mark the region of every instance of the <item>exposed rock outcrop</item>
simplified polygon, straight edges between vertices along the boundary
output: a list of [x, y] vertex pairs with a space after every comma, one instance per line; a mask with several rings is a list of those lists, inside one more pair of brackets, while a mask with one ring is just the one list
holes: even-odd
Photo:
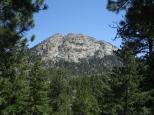
[[117, 50], [117, 48], [111, 44], [107, 42], [103, 41], [97, 41], [95, 38], [91, 37], [81, 34], [70, 33], [66, 35], [61, 35], [63, 34], [58, 33], [41, 42], [41, 43], [33, 47], [32, 50], [36, 54], [41, 56], [43, 60], [50, 60], [54, 61], [63, 60], [71, 62], [79, 62], [80, 59], [88, 58], [89, 57], [96, 56], [100, 58], [102, 58], [106, 55], [112, 55], [114, 50]]

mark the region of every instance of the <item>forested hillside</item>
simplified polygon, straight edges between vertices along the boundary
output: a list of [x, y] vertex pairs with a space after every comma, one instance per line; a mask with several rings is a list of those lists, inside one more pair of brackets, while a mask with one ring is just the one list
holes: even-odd
[[71, 33], [65, 35], [58, 33], [59, 34], [55, 34], [47, 39], [36, 45], [30, 49], [31, 54], [35, 57], [40, 57], [41, 59], [44, 63], [44, 67], [51, 73], [59, 69], [63, 69], [68, 72], [71, 76], [89, 75], [104, 74], [108, 73], [116, 66], [121, 66], [122, 64], [121, 60], [116, 56], [115, 52], [116, 52], [118, 48], [107, 42], [103, 41], [99, 41], [92, 37], [81, 34]]
[[77, 62], [69, 62], [64, 60], [56, 61], [58, 62], [48, 61], [44, 64], [46, 68], [47, 68], [50, 73], [51, 71], [51, 73], [55, 71], [55, 70], [62, 69], [66, 71], [72, 76], [75, 77], [73, 76], [88, 75], [86, 76], [91, 75], [106, 74], [110, 72], [111, 72], [112, 69], [117, 66], [122, 66], [122, 63], [116, 56], [112, 55], [108, 55], [110, 56], [105, 56], [102, 58], [95, 57], [93, 56], [89, 58], [79, 60], [79, 62], [75, 63]]

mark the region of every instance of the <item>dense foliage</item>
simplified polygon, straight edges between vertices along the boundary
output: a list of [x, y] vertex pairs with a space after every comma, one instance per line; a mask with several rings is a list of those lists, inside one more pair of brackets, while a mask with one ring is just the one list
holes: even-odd
[[75, 76], [92, 75], [100, 74], [104, 74], [109, 73], [112, 69], [113, 67], [117, 66], [121, 66], [122, 64], [120, 60], [119, 60], [117, 56], [113, 55], [107, 55], [102, 58], [98, 57], [97, 56], [97, 55], [93, 56], [92, 56], [85, 59], [84, 57], [84, 59], [80, 59], [80, 61], [78, 62], [70, 62], [63, 60], [58, 61], [54, 62], [55, 61], [50, 61], [46, 62], [45, 66], [51, 73], [55, 71], [60, 68], [63, 69], [69, 73], [69, 75], [74, 77]]
[[[139, 96], [141, 96], [141, 94], [147, 95], [147, 99], [143, 99], [144, 112], [141, 114], [145, 114], [150, 115], [154, 114], [154, 102], [153, 98], [154, 94], [154, 31], [154, 16], [153, 18], [154, 12], [154, 0], [108, 0], [108, 9], [112, 11], [118, 12], [122, 10], [126, 11], [125, 12], [125, 15], [123, 20], [117, 26], [117, 39], [118, 37], [122, 39], [122, 48], [121, 50], [126, 52], [131, 51], [134, 56], [138, 59], [141, 64], [140, 68], [137, 69], [140, 73], [141, 76], [138, 78], [140, 78], [139, 87], [138, 89], [140, 90]], [[136, 96], [137, 98], [141, 98], [137, 95]], [[126, 51], [122, 49], [127, 49]]]

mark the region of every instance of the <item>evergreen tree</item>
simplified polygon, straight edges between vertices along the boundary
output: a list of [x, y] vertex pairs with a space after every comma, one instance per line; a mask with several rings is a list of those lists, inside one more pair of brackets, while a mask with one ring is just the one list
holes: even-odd
[[[21, 44], [19, 43], [12, 49], [13, 54], [12, 59], [17, 63], [15, 63], [12, 65], [9, 66], [12, 67], [6, 70], [8, 71], [3, 71], [3, 72], [0, 76], [0, 86], [1, 90], [0, 97], [0, 114], [25, 114], [26, 112], [27, 100], [29, 91], [27, 77], [27, 71], [29, 71], [29, 67], [27, 61], [27, 48], [22, 47], [18, 44]], [[4, 78], [4, 72], [6, 72], [5, 75], [6, 75]]]
[[112, 108], [109, 107], [111, 97], [110, 99], [110, 95], [109, 95], [112, 90], [110, 84], [110, 82], [109, 82], [111, 78], [110, 78], [109, 74], [100, 74], [102, 75], [98, 75], [92, 76], [90, 78], [90, 86], [88, 86], [92, 89], [92, 93], [96, 99], [100, 110], [99, 109], [101, 115], [102, 114], [111, 114], [112, 111], [113, 113]]
[[142, 77], [140, 73], [140, 64], [138, 60], [133, 54], [132, 50], [128, 49], [127, 47], [123, 46], [119, 53], [119, 56], [122, 62], [123, 62], [123, 66], [119, 67], [116, 67], [111, 75], [112, 78], [111, 83], [112, 92], [111, 93], [112, 102], [111, 103], [115, 104], [114, 107], [116, 111], [117, 114], [130, 115], [137, 115], [150, 114], [150, 110], [144, 105], [146, 105], [146, 101], [144, 100], [148, 97], [147, 93], [143, 92], [142, 91], [140, 88], [140, 83], [142, 79]]
[[51, 106], [53, 111], [52, 112], [53, 115], [71, 115], [71, 100], [70, 93], [69, 80], [68, 80], [64, 70], [57, 70], [53, 75], [52, 77], [51, 75], [50, 86], [49, 90], [50, 106]]
[[31, 65], [31, 69], [29, 73], [29, 86], [28, 105], [29, 109], [28, 110], [29, 114], [34, 115], [40, 115], [49, 114], [50, 113], [52, 109], [49, 106], [48, 90], [49, 88], [49, 81], [47, 72], [42, 66], [40, 62], [42, 61], [38, 60], [35, 63], [34, 61], [34, 65]]
[[141, 89], [142, 87], [142, 92], [146, 92], [149, 96], [146, 100], [145, 108], [146, 107], [152, 111], [151, 115], [152, 114], [154, 113], [153, 111], [154, 101], [152, 97], [154, 96], [154, 49], [154, 32], [153, 34], [154, 28], [154, 16], [153, 18], [154, 12], [153, 13], [154, 7], [154, 0], [120, 0], [112, 1], [114, 0], [109, 0], [108, 8], [113, 11], [119, 11], [123, 9], [125, 9], [126, 12], [125, 17], [120, 23], [117, 28], [118, 33], [118, 37], [121, 37], [124, 44], [126, 46], [132, 50], [135, 55], [139, 57], [141, 63], [143, 63], [141, 74], [142, 74], [142, 81], [140, 85]]
[[99, 115], [100, 111], [96, 97], [93, 95], [91, 86], [90, 85], [90, 81], [88, 77], [86, 76], [82, 77], [80, 77], [73, 82], [74, 87], [73, 85], [72, 88], [73, 86], [73, 94], [72, 107], [73, 115]]
[[16, 0], [1, 0], [0, 3], [0, 114], [4, 115], [9, 114], [26, 114], [27, 96], [29, 88], [28, 87], [27, 74], [29, 70], [28, 66], [27, 57], [25, 53], [28, 52], [24, 49], [28, 46], [26, 46], [27, 38], [24, 38], [24, 33], [30, 29], [34, 27], [34, 25], [33, 14], [39, 12], [39, 10], [44, 9], [47, 7], [43, 5], [43, 0], [22, 0], [24, 1]]
[[[126, 14], [124, 20], [121, 21], [117, 29], [119, 37], [121, 37], [123, 42], [130, 48], [131, 48], [136, 55], [138, 55], [139, 54], [143, 56], [141, 57], [142, 61], [146, 66], [145, 65], [146, 70], [143, 72], [144, 76], [143, 76], [145, 80], [144, 81], [144, 89], [153, 89], [154, 87], [154, 76], [153, 78], [154, 72], [154, 32], [153, 34], [154, 28], [154, 16], [153, 18], [154, 12], [153, 13], [154, 7], [154, 1], [152, 0], [118, 0], [115, 2], [109, 0], [109, 9], [120, 10], [122, 9], [120, 8], [125, 8], [126, 10]], [[114, 9], [113, 6], [117, 7]]]
[[39, 12], [39, 10], [44, 9], [46, 8], [46, 4], [44, 7], [43, 2], [43, 0], [25, 0], [21, 1], [17, 0], [1, 0], [0, 3], [0, 57], [1, 65], [0, 65], [2, 73], [5, 69], [9, 68], [9, 66], [13, 63], [15, 63], [14, 60], [11, 60], [12, 53], [13, 53], [12, 51], [14, 47], [17, 43], [18, 42], [24, 38], [24, 32], [25, 32], [34, 27], [34, 25], [33, 14]]

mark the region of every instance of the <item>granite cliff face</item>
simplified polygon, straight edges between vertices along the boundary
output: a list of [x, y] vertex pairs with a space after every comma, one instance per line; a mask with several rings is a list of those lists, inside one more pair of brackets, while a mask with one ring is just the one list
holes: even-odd
[[41, 56], [43, 60], [47, 61], [48, 60], [56, 61], [60, 60], [64, 60], [70, 62], [79, 62], [81, 58], [82, 59], [90, 57], [96, 56], [99, 58], [103, 58], [103, 57], [108, 55], [112, 55], [114, 50], [118, 49], [111, 44], [104, 41], [98, 41], [91, 37], [81, 34], [70, 33], [66, 35], [63, 35], [58, 33], [41, 42], [41, 43], [33, 47], [32, 50], [34, 53]]

